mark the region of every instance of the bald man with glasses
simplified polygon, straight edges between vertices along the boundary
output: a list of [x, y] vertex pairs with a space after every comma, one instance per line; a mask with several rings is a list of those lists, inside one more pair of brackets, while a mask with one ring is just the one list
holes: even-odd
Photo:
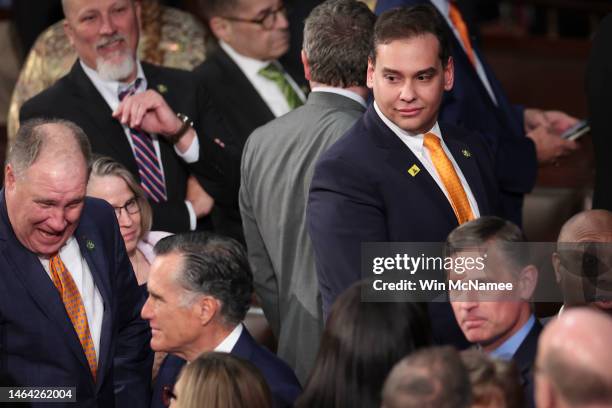
[[[217, 40], [217, 46], [207, 57], [206, 61], [194, 70], [201, 78], [213, 100], [216, 107], [226, 119], [240, 149], [253, 130], [303, 104], [305, 96], [297, 81], [289, 75], [277, 60], [289, 50], [289, 27], [284, 2], [277, 0], [206, 0], [202, 3], [202, 10], [211, 32]], [[221, 185], [210, 185], [204, 187], [212, 192], [223, 194], [234, 205], [217, 205], [212, 216], [216, 231], [244, 242], [236, 191]]]

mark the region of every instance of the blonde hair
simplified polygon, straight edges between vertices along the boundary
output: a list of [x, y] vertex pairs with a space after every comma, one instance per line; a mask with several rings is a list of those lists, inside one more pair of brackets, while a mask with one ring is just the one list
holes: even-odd
[[141, 233], [139, 239], [150, 230], [152, 223], [152, 210], [144, 192], [132, 174], [120, 163], [109, 157], [103, 156], [95, 156], [92, 164], [90, 177], [94, 177], [115, 176], [120, 178], [125, 181], [129, 189], [133, 192], [140, 209], [141, 219]]
[[213, 352], [206, 352], [183, 368], [179, 377], [182, 385], [177, 400], [181, 408], [198, 408], [202, 407], [213, 408], [272, 408], [271, 394], [268, 385], [259, 370], [250, 362], [227, 353]]

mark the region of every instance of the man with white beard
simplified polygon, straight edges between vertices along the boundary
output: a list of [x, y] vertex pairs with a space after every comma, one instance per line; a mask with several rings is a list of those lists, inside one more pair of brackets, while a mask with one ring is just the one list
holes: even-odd
[[178, 232], [196, 229], [197, 220], [209, 212], [213, 204], [213, 199], [223, 203], [224, 197], [209, 197], [199, 184], [212, 183], [233, 183], [238, 186], [238, 169], [229, 168], [227, 158], [232, 150], [229, 132], [220, 116], [213, 110], [209, 99], [190, 72], [154, 66], [138, 61], [136, 55], [139, 39], [140, 3], [133, 0], [63, 0], [66, 34], [79, 57], [68, 74], [51, 87], [26, 102], [20, 112], [20, 121], [38, 117], [53, 117], [71, 120], [83, 128], [89, 139], [94, 153], [110, 156], [123, 164], [138, 178], [153, 207], [153, 229]]

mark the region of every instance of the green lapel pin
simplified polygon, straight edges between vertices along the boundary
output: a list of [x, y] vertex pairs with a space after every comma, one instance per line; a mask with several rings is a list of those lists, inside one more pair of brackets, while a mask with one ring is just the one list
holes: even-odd
[[157, 90], [158, 90], [160, 94], [165, 94], [168, 90], [167, 86], [163, 84], [158, 84], [157, 86]]
[[463, 149], [462, 152], [463, 156], [467, 157], [465, 158], [470, 158], [472, 155], [470, 151], [466, 149]]
[[88, 239], [87, 241], [86, 239], [86, 246], [88, 250], [92, 251], [95, 247], [95, 245], [93, 241]]

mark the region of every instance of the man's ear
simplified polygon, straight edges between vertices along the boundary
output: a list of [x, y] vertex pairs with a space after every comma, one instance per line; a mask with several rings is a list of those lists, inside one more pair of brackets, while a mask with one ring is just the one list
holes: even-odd
[[306, 80], [311, 81], [311, 71], [309, 62], [305, 52], [302, 48], [301, 53], [301, 60], [303, 65], [304, 73]]
[[538, 278], [538, 269], [533, 265], [528, 265], [523, 268], [519, 274], [518, 285], [519, 295], [521, 300], [529, 301], [533, 295], [537, 286]]
[[227, 20], [221, 17], [214, 16], [209, 21], [209, 27], [212, 33], [218, 40], [222, 40], [225, 42], [229, 43], [231, 38], [232, 31], [231, 30], [231, 26]]
[[5, 167], [4, 185], [7, 191], [11, 191], [14, 190], [16, 182], [16, 175], [14, 170], [11, 164], [7, 164]]
[[553, 252], [552, 257], [552, 263], [554, 271], [557, 284], [561, 284], [562, 277], [561, 266], [562, 268], [560, 256], [557, 252]]
[[372, 90], [374, 83], [375, 63], [369, 56], [368, 60], [367, 75], [367, 87]]
[[220, 302], [216, 299], [210, 296], [201, 296], [193, 305], [197, 308], [196, 312], [202, 326], [209, 324], [214, 318], [216, 314], [220, 311]]
[[444, 69], [444, 91], [448, 91], [452, 90], [454, 83], [454, 62], [453, 57], [449, 56], [446, 67]]
[[74, 47], [74, 34], [73, 29], [69, 22], [67, 18], [66, 17], [63, 21], [63, 26], [64, 32], [69, 41], [71, 46]]

